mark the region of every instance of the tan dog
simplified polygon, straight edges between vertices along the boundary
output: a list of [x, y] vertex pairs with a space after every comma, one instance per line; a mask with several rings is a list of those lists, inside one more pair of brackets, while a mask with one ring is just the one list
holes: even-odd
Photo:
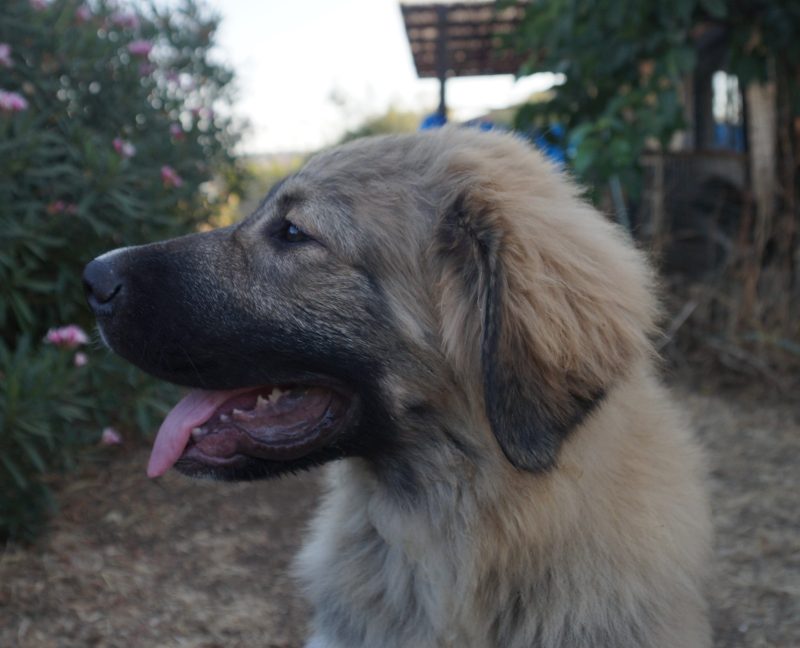
[[329, 488], [296, 568], [315, 610], [311, 646], [323, 648], [634, 648], [707, 648], [711, 642], [702, 585], [709, 559], [710, 528], [700, 456], [685, 423], [654, 375], [651, 343], [656, 309], [651, 271], [625, 235], [580, 199], [577, 190], [526, 144], [511, 136], [447, 129], [437, 133], [363, 140], [322, 154], [271, 192], [254, 215], [232, 228], [104, 255], [88, 266], [84, 279], [104, 337], [116, 351], [155, 375], [204, 390], [193, 392], [168, 416], [156, 442], [149, 472], [157, 476], [174, 464], [183, 472], [237, 479], [264, 477], [329, 462]]

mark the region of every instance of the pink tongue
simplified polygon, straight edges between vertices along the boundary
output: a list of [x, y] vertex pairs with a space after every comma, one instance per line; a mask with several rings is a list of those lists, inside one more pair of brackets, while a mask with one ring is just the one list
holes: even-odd
[[223, 403], [235, 396], [253, 388], [225, 391], [192, 390], [169, 413], [160, 428], [154, 443], [146, 474], [151, 478], [163, 475], [180, 458], [190, 438], [192, 429], [205, 423]]

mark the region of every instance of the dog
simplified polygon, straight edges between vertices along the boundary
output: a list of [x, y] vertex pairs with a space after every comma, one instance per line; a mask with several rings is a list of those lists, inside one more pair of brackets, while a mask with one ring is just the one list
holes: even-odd
[[326, 464], [328, 487], [295, 570], [314, 609], [309, 648], [708, 648], [710, 634], [704, 590], [710, 555], [710, 528], [701, 452], [671, 395], [659, 384], [652, 342], [658, 313], [654, 274], [626, 234], [583, 201], [576, 186], [526, 143], [512, 135], [446, 128], [439, 132], [369, 138], [321, 153], [271, 190], [254, 214], [231, 227], [107, 253], [88, 264], [83, 280], [103, 338], [115, 352], [156, 377], [194, 389], [169, 413], [156, 438], [147, 471], [155, 477], [174, 467], [184, 474], [234, 480], [265, 478]]

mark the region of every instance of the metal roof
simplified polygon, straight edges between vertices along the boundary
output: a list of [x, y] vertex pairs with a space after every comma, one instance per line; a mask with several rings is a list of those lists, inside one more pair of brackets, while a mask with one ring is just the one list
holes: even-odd
[[401, 10], [417, 73], [420, 78], [431, 77], [437, 78], [502, 74], [516, 74], [526, 59], [525, 55], [503, 47], [507, 36], [518, 29], [525, 10], [526, 1], [500, 9], [495, 2], [462, 2], [449, 3], [401, 3]]

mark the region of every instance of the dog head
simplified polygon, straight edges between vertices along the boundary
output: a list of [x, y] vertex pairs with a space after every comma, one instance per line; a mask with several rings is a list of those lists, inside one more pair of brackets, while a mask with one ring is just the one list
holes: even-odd
[[554, 465], [562, 440], [635, 362], [648, 353], [653, 311], [648, 268], [624, 236], [578, 198], [576, 191], [531, 148], [511, 136], [447, 129], [440, 132], [363, 140], [322, 154], [274, 188], [252, 215], [235, 226], [145, 246], [111, 251], [88, 264], [83, 278], [104, 339], [113, 350], [152, 375], [196, 389], [169, 414], [156, 441], [149, 472], [159, 475], [172, 465], [185, 472], [240, 480], [268, 476], [345, 456], [390, 457], [428, 441], [420, 428], [441, 425], [459, 409], [473, 437], [461, 441], [504, 456], [519, 469], [542, 472]]

